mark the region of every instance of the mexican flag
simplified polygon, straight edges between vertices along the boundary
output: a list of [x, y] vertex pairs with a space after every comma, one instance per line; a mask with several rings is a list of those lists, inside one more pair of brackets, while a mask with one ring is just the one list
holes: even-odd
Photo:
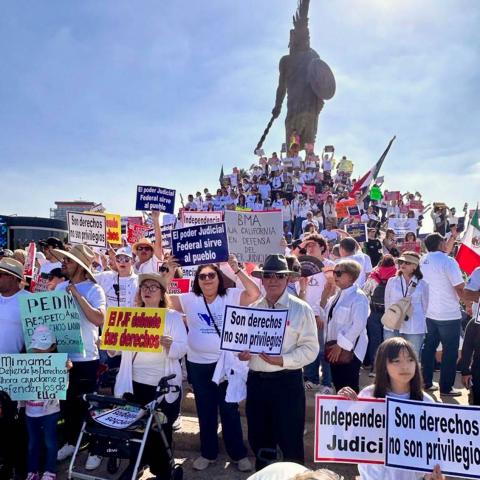
[[457, 254], [456, 259], [461, 269], [469, 275], [471, 274], [476, 267], [480, 266], [480, 235], [479, 212], [478, 208], [477, 208], [469, 225], [465, 233], [465, 235]]

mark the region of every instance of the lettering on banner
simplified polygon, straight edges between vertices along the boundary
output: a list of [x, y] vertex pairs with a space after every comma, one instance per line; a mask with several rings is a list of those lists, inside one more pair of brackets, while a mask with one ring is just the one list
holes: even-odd
[[187, 211], [182, 209], [181, 214], [181, 219], [183, 227], [215, 223], [219, 223], [223, 221], [223, 211], [213, 211], [209, 212], [199, 211]]
[[352, 401], [340, 396], [334, 396], [316, 395], [315, 402], [315, 462], [365, 463], [370, 464], [383, 464], [385, 457], [385, 399], [360, 398], [356, 401]]
[[162, 347], [160, 343], [160, 338], [163, 334], [165, 326], [165, 321], [166, 309], [162, 308], [142, 308], [120, 307], [108, 307], [101, 340], [102, 348], [110, 350], [121, 351], [152, 352], [162, 352]]
[[12, 400], [18, 401], [25, 400], [35, 401], [56, 399], [65, 400], [68, 383], [68, 373], [66, 367], [67, 357], [66, 353], [23, 354], [6, 354], [0, 355], [0, 389], [8, 393]]
[[68, 228], [68, 234], [69, 242], [77, 244], [82, 243], [94, 247], [98, 247], [105, 248], [107, 244], [106, 225], [106, 217], [102, 215], [85, 213], [67, 212]]
[[287, 322], [288, 310], [281, 310], [245, 308], [226, 305], [221, 340], [221, 350], [241, 352], [247, 350], [254, 354], [267, 353], [271, 355], [280, 355], [283, 343], [284, 335]]
[[430, 472], [436, 464], [440, 464], [443, 474], [476, 479], [480, 478], [480, 444], [478, 440], [480, 433], [480, 407], [472, 407], [405, 400], [387, 397], [386, 448], [386, 465], [397, 468], [410, 470]]
[[176, 190], [152, 186], [137, 186], [136, 206], [136, 210], [145, 211], [149, 211], [153, 210], [172, 214], [174, 213], [174, 209]]

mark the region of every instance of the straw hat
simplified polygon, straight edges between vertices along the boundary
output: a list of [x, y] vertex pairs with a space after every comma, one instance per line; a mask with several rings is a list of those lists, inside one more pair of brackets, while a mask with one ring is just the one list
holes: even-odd
[[5, 257], [0, 260], [0, 272], [9, 274], [19, 279], [20, 280], [24, 280], [23, 271], [24, 267], [20, 262], [12, 258], [8, 257]]
[[142, 273], [144, 274], [139, 274], [138, 279], [138, 285], [140, 286], [144, 281], [148, 280], [152, 280], [160, 284], [167, 293], [169, 285], [168, 284], [163, 276], [157, 273]]
[[96, 283], [96, 280], [93, 273], [90, 269], [91, 264], [95, 258], [95, 254], [91, 248], [86, 245], [82, 244], [77, 244], [72, 247], [70, 251], [67, 251], [56, 249], [52, 251], [56, 258], [57, 258], [61, 261], [65, 257], [69, 258], [76, 263], [85, 270], [88, 276], [92, 281]]
[[140, 246], [148, 246], [152, 248], [153, 249], [154, 248], [153, 244], [149, 239], [145, 238], [142, 238], [137, 241], [137, 242], [133, 244], [132, 249], [133, 253], [137, 254], [137, 247]]

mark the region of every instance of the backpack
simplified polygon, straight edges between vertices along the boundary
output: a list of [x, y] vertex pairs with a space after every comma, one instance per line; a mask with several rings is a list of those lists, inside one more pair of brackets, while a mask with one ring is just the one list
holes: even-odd
[[386, 285], [387, 285], [387, 280], [382, 280], [380, 284], [377, 285], [374, 290], [371, 297], [371, 303], [375, 305], [376, 306], [384, 306], [384, 301]]

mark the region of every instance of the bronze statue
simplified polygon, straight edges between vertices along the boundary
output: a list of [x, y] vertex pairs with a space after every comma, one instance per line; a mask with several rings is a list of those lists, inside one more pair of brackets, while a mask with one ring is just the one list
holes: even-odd
[[291, 145], [289, 139], [295, 132], [301, 139], [300, 149], [307, 143], [315, 143], [319, 115], [325, 100], [331, 99], [335, 93], [335, 79], [331, 70], [314, 49], [310, 48], [310, 38], [308, 24], [308, 18], [309, 0], [299, 0], [297, 11], [293, 19], [294, 28], [290, 31], [289, 54], [282, 57], [279, 63], [279, 82], [276, 94], [276, 102], [272, 112], [272, 117], [255, 150], [260, 149], [275, 118], [279, 117], [285, 94], [288, 94], [287, 105], [287, 114], [285, 122], [287, 146]]

